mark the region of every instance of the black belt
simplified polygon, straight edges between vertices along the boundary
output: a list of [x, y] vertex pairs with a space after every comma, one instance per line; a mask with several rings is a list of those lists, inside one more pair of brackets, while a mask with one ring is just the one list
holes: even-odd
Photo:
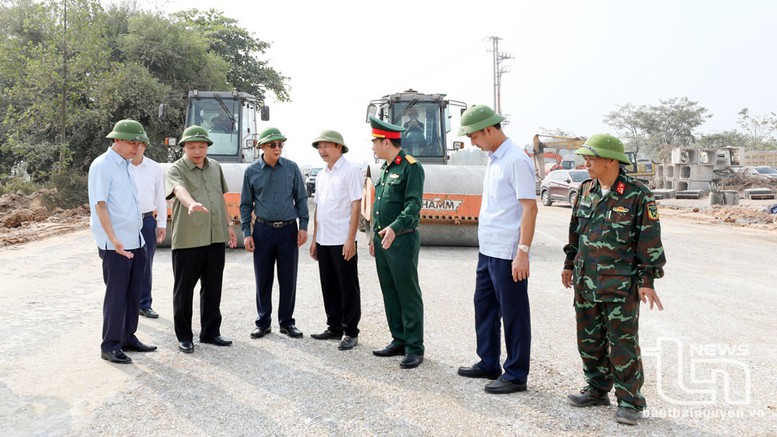
[[296, 223], [296, 219], [289, 220], [283, 221], [268, 221], [257, 217], [255, 221], [259, 223], [267, 225], [277, 229], [280, 228]]
[[401, 232], [396, 233], [396, 237], [397, 236], [403, 235], [411, 233], [416, 232], [417, 228], [412, 228], [414, 229], [410, 229], [399, 231]]
[[142, 214], [142, 218], [144, 219], [148, 217], [153, 217], [154, 213], [153, 211], [149, 211], [151, 212], [146, 212]]

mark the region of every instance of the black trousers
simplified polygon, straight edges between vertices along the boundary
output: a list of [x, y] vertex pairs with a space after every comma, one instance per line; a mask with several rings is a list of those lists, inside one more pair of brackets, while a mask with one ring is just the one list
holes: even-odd
[[360, 288], [358, 276], [358, 256], [356, 255], [347, 261], [342, 257], [343, 245], [331, 246], [322, 246], [316, 242], [316, 251], [318, 258], [319, 272], [324, 304], [327, 320], [328, 329], [333, 332], [342, 332], [351, 337], [357, 337], [359, 333], [358, 325], [361, 316], [360, 293]]
[[210, 340], [220, 335], [220, 326], [222, 319], [220, 311], [220, 303], [222, 291], [223, 270], [225, 263], [225, 243], [215, 243], [210, 245], [193, 248], [172, 250], [172, 259], [174, 278], [173, 302], [175, 331], [178, 341], [192, 341], [193, 290], [198, 280], [200, 281], [200, 320], [201, 324], [200, 339]]
[[103, 305], [103, 321], [101, 351], [106, 352], [117, 350], [123, 346], [137, 344], [136, 332], [138, 324], [139, 301], [144, 271], [146, 266], [146, 254], [145, 247], [128, 251], [134, 255], [131, 260], [119, 254], [114, 250], [107, 250], [97, 249], [102, 262], [103, 277], [106, 288]]
[[256, 284], [256, 297], [257, 317], [255, 323], [257, 327], [264, 329], [271, 326], [272, 298], [272, 293], [274, 278], [273, 268], [277, 266], [279, 290], [278, 311], [278, 319], [280, 327], [287, 327], [296, 323], [293, 314], [295, 308], [299, 250], [297, 244], [298, 227], [296, 223], [277, 228], [257, 222], [254, 227], [253, 236], [255, 247], [253, 254], [253, 259]]

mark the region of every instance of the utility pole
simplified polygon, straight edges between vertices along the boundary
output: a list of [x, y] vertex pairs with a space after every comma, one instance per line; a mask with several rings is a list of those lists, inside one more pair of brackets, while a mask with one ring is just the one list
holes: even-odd
[[493, 97], [494, 103], [493, 103], [495, 112], [501, 114], [501, 78], [504, 73], [508, 73], [509, 69], [502, 65], [503, 61], [514, 58], [511, 54], [500, 52], [498, 46], [501, 38], [494, 36], [488, 38], [492, 43], [492, 48], [487, 51], [494, 53], [493, 54]]

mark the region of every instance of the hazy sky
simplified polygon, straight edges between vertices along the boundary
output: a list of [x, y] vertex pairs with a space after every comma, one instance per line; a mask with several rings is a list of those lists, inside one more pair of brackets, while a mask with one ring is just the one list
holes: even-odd
[[385, 2], [347, 1], [313, 1], [175, 0], [157, 4], [165, 11], [214, 8], [235, 19], [259, 39], [273, 44], [267, 55], [270, 65], [290, 78], [292, 103], [279, 103], [270, 95], [271, 125], [279, 128], [288, 138], [285, 155], [301, 164], [321, 164], [320, 159], [310, 143], [322, 129], [340, 130], [351, 151], [346, 157], [357, 162], [372, 158], [365, 115], [368, 101], [411, 88], [426, 93], [446, 93], [449, 98], [473, 104], [493, 104], [491, 36], [501, 37], [499, 50], [512, 56], [502, 80], [502, 113], [509, 114], [511, 122], [504, 130], [517, 144], [526, 144], [541, 128], [560, 129], [582, 136], [614, 131], [602, 122], [603, 115], [628, 102], [638, 105], [658, 104], [660, 99], [685, 96], [707, 108], [713, 116], [696, 133], [710, 133], [735, 129], [738, 110], [748, 107], [752, 116], [777, 111], [777, 59], [774, 24], [777, 17], [777, 2], [748, 0], [730, 1], [604, 1], [415, 1], [397, 0]]

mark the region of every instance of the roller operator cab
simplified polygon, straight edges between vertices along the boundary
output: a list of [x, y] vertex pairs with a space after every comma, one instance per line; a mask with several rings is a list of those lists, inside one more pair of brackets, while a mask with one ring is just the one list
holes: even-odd
[[[233, 222], [239, 246], [244, 241], [241, 236], [239, 204], [244, 171], [254, 161], [260, 157], [260, 150], [256, 148], [257, 132], [257, 117], [264, 121], [269, 121], [269, 108], [263, 105], [262, 99], [247, 93], [232, 91], [225, 92], [192, 90], [188, 92], [185, 101], [185, 118], [182, 130], [193, 125], [198, 125], [208, 130], [208, 134], [213, 143], [208, 149], [208, 157], [220, 162], [228, 187], [228, 193], [224, 194], [228, 214]], [[165, 144], [169, 146], [173, 157], [180, 157], [181, 149], [177, 144], [177, 138], [165, 138]], [[168, 222], [167, 237], [162, 246], [170, 246], [172, 230], [170, 221], [172, 200], [168, 200]], [[168, 110], [167, 105], [161, 104], [159, 110], [159, 118], [164, 118]], [[169, 165], [162, 164], [164, 172], [168, 171]]]
[[[481, 202], [483, 181], [487, 159], [485, 153], [476, 147], [464, 147], [464, 141], [452, 141], [451, 130], [451, 120], [458, 121], [467, 104], [463, 102], [447, 99], [445, 94], [423, 94], [411, 89], [404, 92], [384, 96], [369, 103], [366, 120], [371, 116], [405, 128], [401, 138], [402, 149], [414, 157], [424, 166], [425, 178], [421, 215], [420, 233], [422, 245], [466, 246], [477, 246], [477, 221]], [[380, 175], [381, 161], [367, 166], [362, 205], [361, 227], [371, 239], [370, 224], [376, 182]], [[451, 107], [459, 108], [451, 114]]]

